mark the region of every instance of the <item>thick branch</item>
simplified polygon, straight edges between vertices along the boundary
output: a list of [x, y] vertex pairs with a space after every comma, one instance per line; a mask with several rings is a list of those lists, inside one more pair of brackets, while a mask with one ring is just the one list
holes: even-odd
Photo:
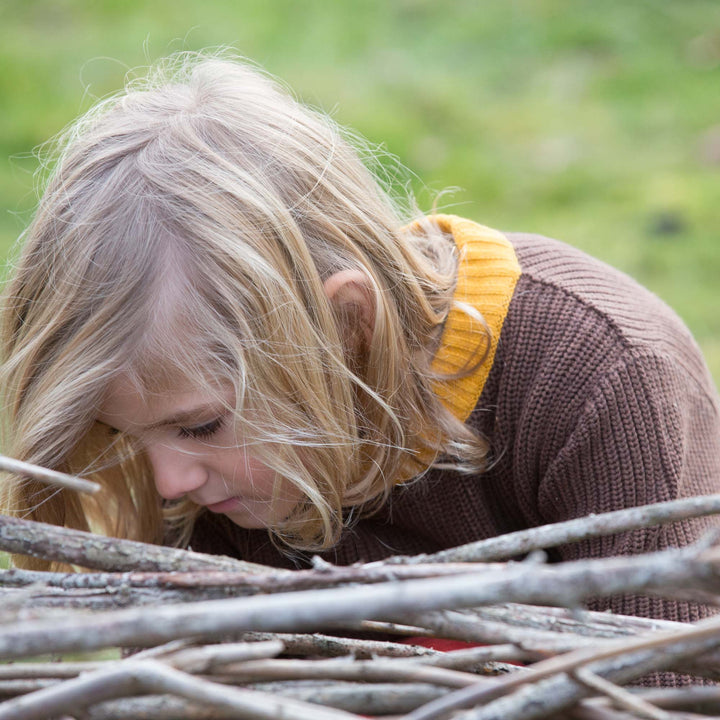
[[31, 556], [80, 566], [86, 568], [120, 572], [133, 571], [183, 571], [214, 570], [252, 573], [279, 572], [274, 569], [221, 556], [213, 556], [184, 550], [101, 536], [77, 530], [0, 515], [0, 551]]

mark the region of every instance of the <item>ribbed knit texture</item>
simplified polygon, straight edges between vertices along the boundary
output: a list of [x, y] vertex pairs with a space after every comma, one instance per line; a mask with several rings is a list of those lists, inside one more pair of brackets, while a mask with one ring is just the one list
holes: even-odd
[[[396, 555], [430, 552], [520, 529], [631, 506], [720, 491], [720, 413], [717, 392], [693, 338], [675, 314], [656, 297], [623, 274], [557, 241], [530, 235], [507, 235], [522, 267], [482, 393], [468, 421], [491, 442], [493, 462], [488, 471], [474, 478], [436, 469], [415, 482], [397, 485], [389, 503], [376, 515], [357, 522], [323, 558], [339, 565]], [[568, 560], [645, 552], [692, 543], [710, 528], [720, 526], [718, 518], [705, 518], [568, 545], [549, 550], [550, 560]], [[264, 531], [243, 530], [223, 518], [203, 516], [197, 523], [193, 544], [194, 549], [240, 557], [265, 564], [292, 567], [294, 563], [275, 548]], [[694, 622], [710, 612], [705, 605], [625, 596], [588, 603], [592, 609], [611, 608], [614, 612]]]
[[[475, 368], [472, 373], [451, 382], [436, 382], [433, 388], [446, 407], [464, 422], [476, 406], [492, 366], [503, 324], [521, 271], [512, 245], [501, 233], [468, 220], [448, 215], [435, 215], [430, 218], [442, 231], [452, 235], [458, 250], [460, 260], [454, 300], [456, 304], [450, 311], [446, 320], [440, 346], [433, 361], [432, 369], [442, 375], [453, 376], [475, 365], [484, 354], [484, 361]], [[463, 307], [468, 305], [478, 311], [487, 327]], [[478, 342], [488, 333], [489, 344]]]

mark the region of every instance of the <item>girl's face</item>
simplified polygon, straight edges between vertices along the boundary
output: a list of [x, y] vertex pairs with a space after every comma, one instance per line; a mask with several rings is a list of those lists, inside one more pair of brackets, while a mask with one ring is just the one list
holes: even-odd
[[224, 395], [207, 391], [189, 390], [145, 398], [127, 378], [120, 378], [111, 384], [97, 419], [114, 430], [126, 433], [137, 440], [145, 451], [151, 464], [158, 493], [165, 499], [174, 500], [184, 496], [213, 512], [224, 514], [242, 528], [258, 528], [276, 525], [289, 515], [300, 499], [300, 491], [290, 483], [283, 482], [277, 502], [271, 503], [276, 477], [275, 471], [263, 464], [238, 442], [229, 408], [233, 406], [234, 394], [231, 390]]

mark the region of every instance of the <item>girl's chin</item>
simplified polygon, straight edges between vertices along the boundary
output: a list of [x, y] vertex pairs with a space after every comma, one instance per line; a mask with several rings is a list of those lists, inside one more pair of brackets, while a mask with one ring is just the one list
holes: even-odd
[[270, 524], [269, 520], [270, 510], [270, 502], [257, 502], [245, 503], [235, 498], [236, 502], [222, 511], [232, 522], [240, 527], [247, 529], [256, 529], [267, 528]]
[[[209, 511], [218, 514], [223, 514], [235, 524], [246, 529], [258, 529], [279, 526], [293, 511], [297, 505], [298, 499], [294, 497], [286, 497], [274, 504], [270, 499], [250, 498], [235, 496], [221, 502], [206, 506]], [[282, 518], [278, 523], [276, 518]]]

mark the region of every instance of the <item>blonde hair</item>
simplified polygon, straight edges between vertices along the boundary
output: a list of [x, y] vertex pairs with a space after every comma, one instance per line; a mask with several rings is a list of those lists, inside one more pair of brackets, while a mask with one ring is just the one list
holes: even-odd
[[[31, 462], [92, 477], [106, 489], [100, 502], [24, 480], [5, 480], [5, 511], [42, 521], [154, 542], [167, 538], [167, 522], [180, 543], [188, 540], [198, 508], [186, 499], [163, 508], [154, 489], [147, 459], [125, 438], [114, 439], [94, 420], [110, 381], [128, 373], [144, 393], [164, 392], [183, 381], [197, 388], [231, 384], [235, 391], [234, 417], [244, 439], [279, 476], [301, 489], [304, 499], [273, 533], [289, 548], [318, 550], [336, 543], [349, 507], [370, 513], [386, 500], [394, 484], [422, 469], [418, 458], [449, 458], [460, 470], [477, 471], [484, 462], [486, 443], [442, 406], [432, 389], [431, 358], [451, 303], [456, 271], [455, 245], [432, 223], [423, 221], [410, 232], [376, 177], [364, 166], [357, 148], [329, 117], [299, 104], [282, 86], [249, 64], [224, 56], [182, 54], [166, 61], [118, 95], [103, 101], [62, 135], [58, 156], [4, 297], [2, 324], [5, 452]], [[362, 270], [374, 289], [375, 321], [372, 339], [359, 358], [349, 353], [343, 327], [355, 319], [340, 317], [323, 290], [323, 280], [340, 269]], [[44, 566], [38, 561], [20, 560], [26, 566]]]

